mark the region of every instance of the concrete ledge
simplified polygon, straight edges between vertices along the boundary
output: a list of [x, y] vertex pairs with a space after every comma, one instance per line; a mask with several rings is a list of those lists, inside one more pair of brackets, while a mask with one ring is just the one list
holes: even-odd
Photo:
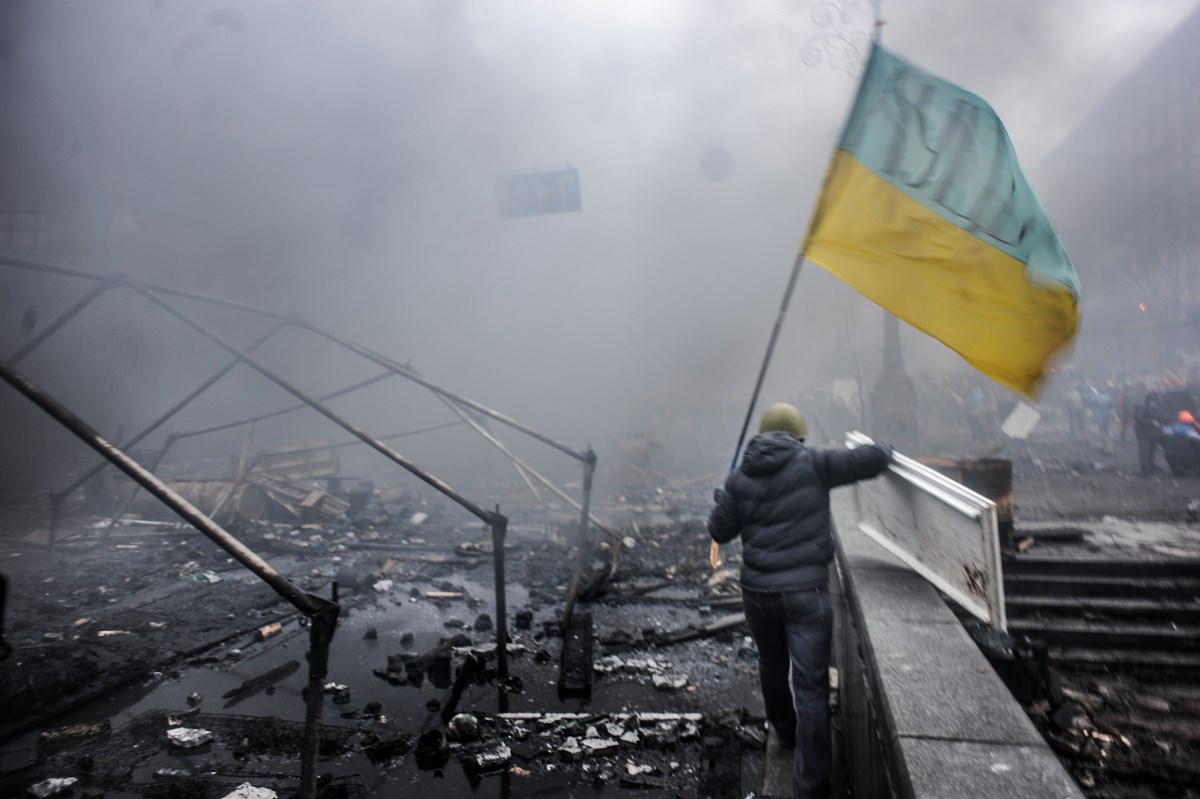
[[843, 731], [842, 740], [853, 796], [942, 797], [989, 799], [1001, 797], [1082, 799], [1080, 790], [935, 589], [858, 530], [848, 490], [835, 492], [832, 504], [838, 535], [837, 570], [834, 593], [839, 617], [835, 627], [834, 659], [839, 669]]
[[900, 765], [903, 771], [902, 779], [907, 795], [929, 799], [989, 799], [993, 797], [1013, 797], [1027, 799], [1049, 797], [1071, 799], [1082, 796], [1080, 789], [1046, 745], [1028, 746], [1001, 746], [958, 741], [947, 741], [905, 737], [900, 740]]

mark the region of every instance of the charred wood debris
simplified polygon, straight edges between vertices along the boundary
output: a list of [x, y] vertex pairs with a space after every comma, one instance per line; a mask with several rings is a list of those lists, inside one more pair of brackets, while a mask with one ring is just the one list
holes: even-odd
[[[321, 762], [350, 752], [375, 769], [443, 770], [456, 759], [472, 779], [498, 774], [536, 781], [537, 773], [613, 788], [668, 791], [688, 786], [706, 796], [745, 796], [763, 756], [763, 720], [742, 707], [757, 675], [755, 655], [741, 615], [735, 562], [714, 573], [708, 564], [702, 516], [711, 491], [708, 479], [679, 484], [634, 463], [618, 466], [622, 481], [636, 485], [603, 513], [625, 523], [593, 538], [585, 551], [574, 622], [564, 629], [562, 609], [573, 571], [577, 525], [568, 506], [542, 502], [515, 525], [506, 544], [510, 580], [524, 586], [524, 602], [512, 608], [508, 654], [518, 665], [506, 680], [497, 673], [494, 608], [489, 595], [492, 546], [481, 523], [463, 522], [457, 508], [410, 490], [340, 477], [336, 454], [322, 441], [255, 455], [240, 453], [229, 476], [199, 468], [168, 483], [250, 547], [296, 575], [300, 588], [325, 595], [335, 583], [344, 618], [361, 611], [431, 605], [445, 616], [433, 646], [414, 648], [432, 632], [415, 627], [382, 649], [374, 678], [396, 689], [395, 703], [410, 702], [403, 689], [429, 684], [445, 694], [426, 703], [426, 724], [387, 725], [387, 703], [354, 704], [355, 687], [330, 682], [325, 690], [332, 717], [321, 725]], [[9, 563], [19, 560], [24, 582], [42, 583], [46, 590], [9, 597], [7, 637], [17, 651], [0, 665], [0, 691], [7, 699], [0, 739], [10, 741], [39, 730], [36, 758], [0, 773], [0, 794], [117, 790], [149, 795], [226, 796], [230, 778], [285, 790], [292, 783], [279, 772], [266, 779], [252, 765], [263, 758], [296, 756], [302, 725], [285, 719], [237, 716], [239, 703], [274, 690], [303, 667], [297, 659], [253, 675], [221, 696], [188, 695], [185, 708], [149, 711], [117, 729], [106, 719], [56, 726], [56, 721], [128, 686], [169, 682], [190, 669], [228, 670], [267, 647], [302, 634], [305, 618], [151, 501], [129, 500], [129, 485], [109, 475], [63, 505], [51, 551], [42, 501], [29, 497], [5, 507], [8, 531], [0, 543]], [[185, 769], [149, 769], [154, 751], [215, 745], [233, 757], [218, 767], [220, 778]], [[661, 698], [646, 704], [636, 690], [619, 706], [592, 707], [587, 700], [606, 682], [634, 684]], [[556, 686], [559, 705], [504, 711], [532, 679]], [[321, 796], [368, 796], [370, 778], [324, 774]], [[480, 687], [498, 692], [498, 708], [478, 709]], [[202, 744], [169, 737], [180, 729], [205, 732]], [[130, 764], [131, 741], [141, 748]]]
[[1010, 633], [1002, 645], [988, 631], [974, 630], [1053, 750], [1064, 760], [1087, 795], [1094, 798], [1188, 796], [1200, 782], [1200, 627], [1200, 560], [1190, 558], [1154, 559], [1132, 556], [1114, 558], [1112, 553], [1072, 553], [1061, 544], [1014, 553], [1004, 565]]
[[[1018, 481], [1039, 482], [1039, 492], [1017, 493], [1018, 507], [1025, 498], [1043, 517], [1073, 512], [1076, 518], [1016, 525], [1003, 558], [1008, 634], [1000, 634], [958, 612], [961, 619], [1050, 745], [1091, 799], [1194, 796], [1200, 781], [1200, 571], [1200, 551], [1193, 526], [1196, 488], [1193, 481], [1131, 477], [1132, 457], [1110, 447], [1096, 451], [1068, 442], [1014, 462]], [[1088, 513], [1078, 513], [1081, 499]]]

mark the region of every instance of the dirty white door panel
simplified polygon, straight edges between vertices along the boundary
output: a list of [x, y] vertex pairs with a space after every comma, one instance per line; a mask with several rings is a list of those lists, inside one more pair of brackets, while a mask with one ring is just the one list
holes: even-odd
[[[896, 452], [894, 463], [880, 477], [853, 485], [855, 515], [861, 530], [977, 617], [1003, 631], [1006, 625], [996, 503], [917, 461]], [[860, 432], [847, 433], [847, 446], [852, 447], [871, 442], [870, 438]]]

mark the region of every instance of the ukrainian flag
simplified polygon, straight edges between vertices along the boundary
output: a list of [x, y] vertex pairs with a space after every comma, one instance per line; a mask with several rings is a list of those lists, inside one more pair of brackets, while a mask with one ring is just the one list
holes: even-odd
[[875, 45], [849, 118], [831, 164], [804, 247], [804, 255], [892, 313], [946, 344], [991, 378], [1021, 394], [1036, 398], [1051, 358], [1074, 338], [1079, 322], [1079, 280], [1045, 212], [1021, 171], [1011, 143], [999, 118], [985, 101], [908, 63]]

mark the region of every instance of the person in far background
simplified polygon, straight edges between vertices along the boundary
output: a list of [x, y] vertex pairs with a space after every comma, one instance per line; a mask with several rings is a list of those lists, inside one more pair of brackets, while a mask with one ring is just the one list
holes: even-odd
[[1162, 423], [1158, 392], [1150, 391], [1136, 407], [1134, 414], [1134, 430], [1137, 443], [1140, 473], [1143, 476], [1149, 476], [1158, 471], [1155, 461], [1157, 451], [1162, 435]]
[[1120, 422], [1120, 443], [1124, 446], [1127, 429], [1133, 426], [1135, 409], [1137, 404], [1138, 386], [1134, 381], [1130, 380], [1125, 383], [1118, 400], [1117, 412]]
[[1084, 432], [1085, 424], [1085, 409], [1083, 393], [1078, 386], [1073, 386], [1067, 390], [1065, 398], [1065, 408], [1070, 432], [1073, 436]]
[[1090, 403], [1093, 420], [1102, 436], [1107, 439], [1109, 435], [1109, 429], [1114, 413], [1114, 402], [1111, 395], [1106, 387], [1102, 386], [1091, 391]]
[[741, 462], [714, 493], [715, 504], [707, 523], [711, 538], [720, 545], [741, 536], [743, 547], [741, 583], [745, 616], [758, 651], [761, 686], [767, 718], [784, 747], [794, 747], [794, 792], [800, 799], [829, 796], [832, 752], [829, 699], [829, 681], [833, 612], [827, 593], [828, 569], [834, 550], [829, 490], [880, 474], [892, 460], [892, 448], [886, 444], [872, 444], [851, 449], [816, 449], [805, 445], [809, 425], [794, 405], [782, 403], [770, 406], [762, 416], [759, 432], [748, 444]]

